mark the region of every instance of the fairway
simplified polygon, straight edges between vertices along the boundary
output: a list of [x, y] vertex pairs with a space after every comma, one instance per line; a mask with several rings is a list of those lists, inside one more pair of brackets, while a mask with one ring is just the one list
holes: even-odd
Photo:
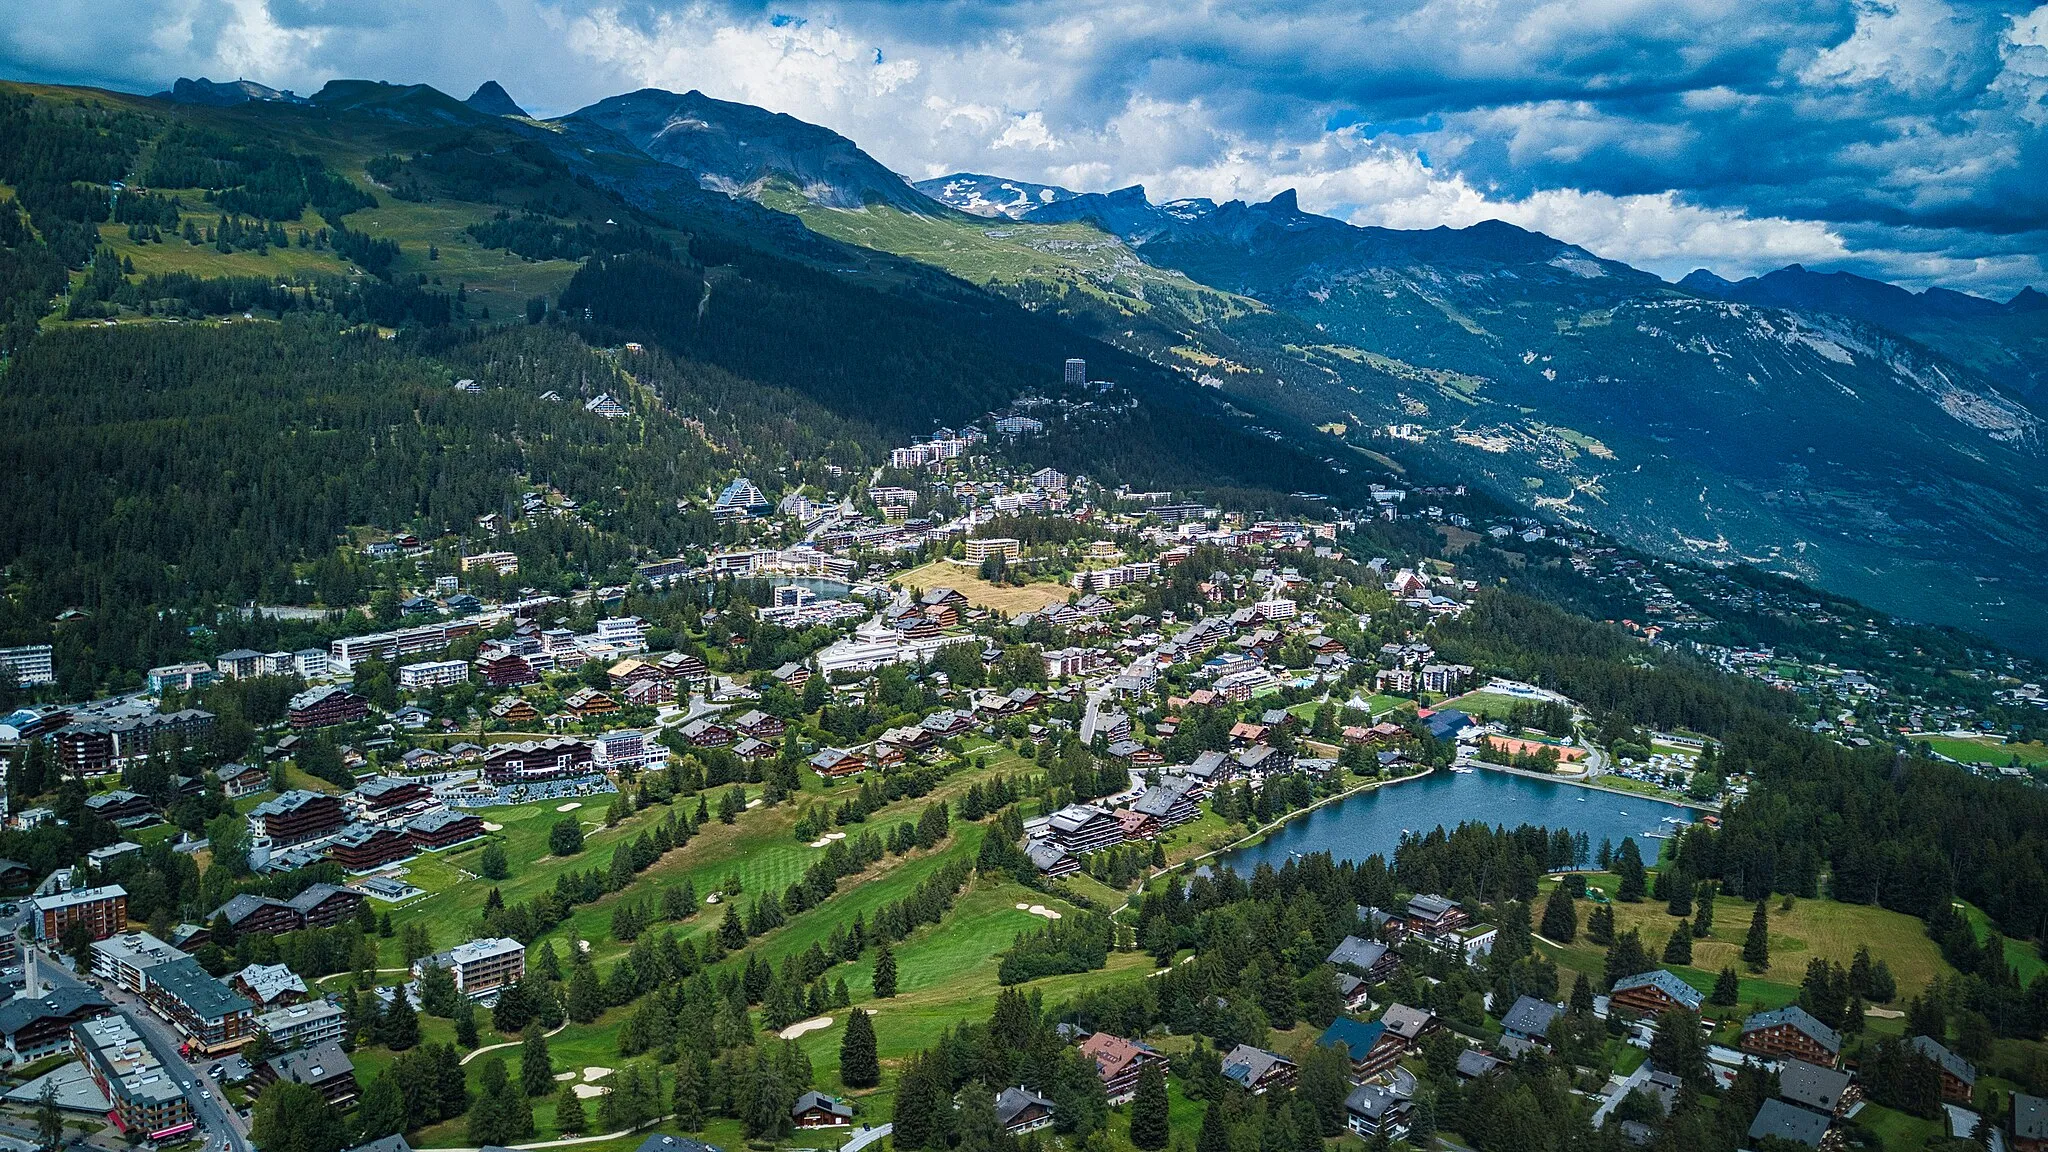
[[959, 592], [974, 606], [1014, 614], [1037, 611], [1053, 605], [1066, 603], [1073, 591], [1062, 584], [1039, 583], [1018, 587], [997, 585], [980, 579], [976, 568], [939, 560], [895, 576], [894, 582], [920, 593], [934, 587], [947, 587]]
[[1985, 738], [1968, 738], [1929, 736], [1923, 740], [1938, 754], [1963, 763], [1986, 763], [1996, 765], [2004, 765], [2015, 762], [2031, 767], [2048, 766], [2048, 744], [2036, 742], [2026, 743], [2011, 743]]

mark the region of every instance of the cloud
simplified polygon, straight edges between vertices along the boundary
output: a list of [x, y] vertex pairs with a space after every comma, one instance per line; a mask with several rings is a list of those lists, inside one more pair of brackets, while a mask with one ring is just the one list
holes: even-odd
[[1997, 0], [1387, 0], [1264, 0], [1169, 5], [1118, 0], [796, 0], [771, 6], [732, 0], [448, 0], [157, 0], [109, 20], [96, 0], [40, 0], [0, 25], [0, 67], [7, 75], [154, 91], [178, 75], [243, 76], [306, 92], [339, 75], [428, 82], [458, 94], [496, 77], [530, 110], [555, 115], [631, 87], [694, 88], [827, 124], [913, 177], [967, 169], [1095, 191], [1143, 181], [1156, 196], [1260, 197], [1298, 186], [1304, 206], [1364, 223], [1417, 228], [1500, 217], [1672, 276], [1700, 264], [1733, 276], [1793, 261], [1882, 275], [1916, 287], [1938, 282], [2000, 293], [2043, 278], [2048, 186], [2048, 6]]

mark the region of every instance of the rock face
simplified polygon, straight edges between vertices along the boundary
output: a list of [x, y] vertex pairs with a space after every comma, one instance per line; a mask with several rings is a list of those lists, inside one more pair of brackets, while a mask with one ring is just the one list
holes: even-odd
[[856, 208], [878, 203], [920, 214], [942, 213], [948, 210], [862, 151], [851, 141], [826, 128], [752, 106], [716, 100], [695, 91], [679, 94], [656, 89], [647, 89], [603, 100], [564, 119], [606, 129], [658, 161], [689, 171], [704, 188], [757, 199], [772, 182], [784, 182], [808, 200], [827, 207]]
[[914, 187], [929, 197], [957, 210], [976, 216], [1018, 219], [1047, 205], [1074, 198], [1076, 193], [1061, 187], [971, 173], [956, 173], [915, 183]]
[[196, 79], [178, 78], [170, 89], [156, 94], [154, 98], [182, 104], [222, 107], [257, 101], [304, 104], [307, 100], [287, 90], [278, 90], [247, 80], [217, 83], [203, 77]]
[[510, 96], [496, 80], [486, 80], [464, 103], [472, 108], [487, 115], [525, 117], [529, 115]]

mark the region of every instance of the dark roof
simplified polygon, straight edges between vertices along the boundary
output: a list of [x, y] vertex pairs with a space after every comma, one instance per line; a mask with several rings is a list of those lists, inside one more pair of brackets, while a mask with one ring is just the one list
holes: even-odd
[[1478, 1078], [1504, 1066], [1504, 1062], [1486, 1053], [1469, 1048], [1461, 1052], [1455, 1069], [1460, 1076], [1468, 1078]]
[[1655, 969], [1649, 972], [1626, 977], [1614, 983], [1611, 992], [1618, 993], [1641, 987], [1655, 987], [1676, 1002], [1694, 1011], [1698, 1010], [1704, 998], [1701, 993], [1670, 972], [1663, 969]]
[[1051, 1112], [1055, 1107], [1050, 1100], [1035, 1093], [1028, 1088], [1013, 1086], [1005, 1089], [996, 1096], [995, 1109], [998, 1123], [1006, 1127], [1015, 1120], [1018, 1115], [1034, 1105]]
[[1222, 1061], [1221, 1069], [1224, 1077], [1246, 1088], [1250, 1088], [1277, 1066], [1292, 1066], [1292, 1062], [1275, 1053], [1240, 1043]]
[[1744, 1022], [1742, 1033], [1784, 1025], [1788, 1025], [1806, 1035], [1831, 1052], [1839, 1052], [1842, 1043], [1840, 1034], [1795, 1004], [1771, 1011], [1752, 1015]]
[[1780, 1069], [1780, 1098], [1831, 1115], [1839, 1105], [1852, 1079], [1849, 1073], [1789, 1058]]
[[363, 899], [358, 893], [330, 884], [322, 882], [310, 885], [286, 903], [302, 913], [310, 911], [337, 894], [345, 895], [359, 900]]
[[1530, 1037], [1544, 1036], [1553, 1021], [1563, 1012], [1558, 1005], [1525, 995], [1520, 997], [1502, 1018], [1503, 1029]]
[[216, 917], [225, 916], [230, 925], [239, 925], [241, 921], [266, 908], [291, 906], [284, 902], [268, 897], [243, 892], [232, 898], [208, 916], [209, 923]]
[[718, 1147], [691, 1138], [657, 1133], [649, 1136], [639, 1145], [635, 1152], [722, 1152]]
[[86, 1012], [95, 1012], [113, 1007], [107, 999], [88, 988], [80, 986], [54, 987], [49, 994], [34, 998], [18, 994], [0, 1005], [0, 1035], [12, 1036], [38, 1021], [49, 1019], [67, 1019]]
[[815, 1109], [820, 1109], [836, 1117], [852, 1118], [853, 1112], [851, 1106], [831, 1096], [812, 1090], [805, 1093], [791, 1106], [791, 1113], [794, 1117]]
[[1748, 1130], [1750, 1140], [1759, 1140], [1767, 1136], [1773, 1136], [1817, 1148], [1830, 1125], [1830, 1117], [1771, 1098], [1763, 1103]]
[[2013, 1125], [2014, 1135], [2021, 1138], [2040, 1139], [2048, 1138], [2048, 1099], [2022, 1093], [2014, 1093], [2012, 1097]]
[[265, 1063], [278, 1078], [306, 1085], [318, 1085], [346, 1074], [352, 1076], [354, 1069], [350, 1058], [335, 1041], [327, 1040], [306, 1048], [282, 1053], [267, 1059]]
[[202, 1020], [222, 1019], [237, 1012], [252, 1010], [252, 1003], [206, 972], [195, 958], [185, 957], [150, 968], [149, 981], [178, 1000]]
[[1369, 970], [1385, 956], [1388, 950], [1384, 944], [1354, 936], [1346, 936], [1326, 959], [1333, 965], [1354, 967], [1362, 971]]
[[1443, 709], [1435, 712], [1424, 721], [1424, 726], [1433, 738], [1444, 741], [1471, 724], [1471, 718], [1464, 712], [1454, 709]]
[[1961, 1080], [1966, 1085], [1974, 1086], [1977, 1075], [1976, 1068], [1970, 1063], [1927, 1035], [1914, 1036], [1910, 1042], [1913, 1049], [1934, 1062], [1945, 1071]]
[[347, 1152], [414, 1152], [403, 1135], [391, 1135], [374, 1140], [347, 1150]]

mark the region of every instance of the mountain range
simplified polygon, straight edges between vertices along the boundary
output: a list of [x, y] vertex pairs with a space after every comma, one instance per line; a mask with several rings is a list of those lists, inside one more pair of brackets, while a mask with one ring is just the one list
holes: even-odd
[[[2048, 652], [2048, 528], [2033, 513], [2048, 495], [2041, 417], [2048, 411], [2048, 298], [2030, 289], [2003, 303], [1939, 289], [1915, 293], [1863, 277], [1790, 268], [1735, 283], [1699, 271], [1677, 284], [1557, 239], [1495, 221], [1458, 229], [1373, 229], [1303, 211], [1291, 192], [1266, 202], [1152, 201], [1140, 186], [1096, 194], [966, 172], [913, 184], [831, 129], [747, 105], [647, 88], [547, 121], [525, 120], [504, 88], [488, 83], [465, 103], [424, 86], [335, 80], [304, 103], [182, 80], [163, 99], [258, 110], [277, 123], [304, 116], [388, 122], [410, 187], [460, 189], [452, 174], [482, 148], [499, 158], [499, 179], [540, 181], [549, 167], [657, 217], [711, 222], [815, 265], [944, 294], [971, 284], [1119, 348], [1128, 375], [1146, 361], [1195, 389], [1148, 391], [1160, 406], [1220, 402], [1246, 432], [1295, 447], [1348, 479], [1415, 469], [1464, 477], [1545, 515], [1602, 529], [1633, 545], [1719, 563], [1747, 563], [1800, 577], [1907, 616], [1974, 629]], [[497, 189], [503, 203], [536, 203]]]

